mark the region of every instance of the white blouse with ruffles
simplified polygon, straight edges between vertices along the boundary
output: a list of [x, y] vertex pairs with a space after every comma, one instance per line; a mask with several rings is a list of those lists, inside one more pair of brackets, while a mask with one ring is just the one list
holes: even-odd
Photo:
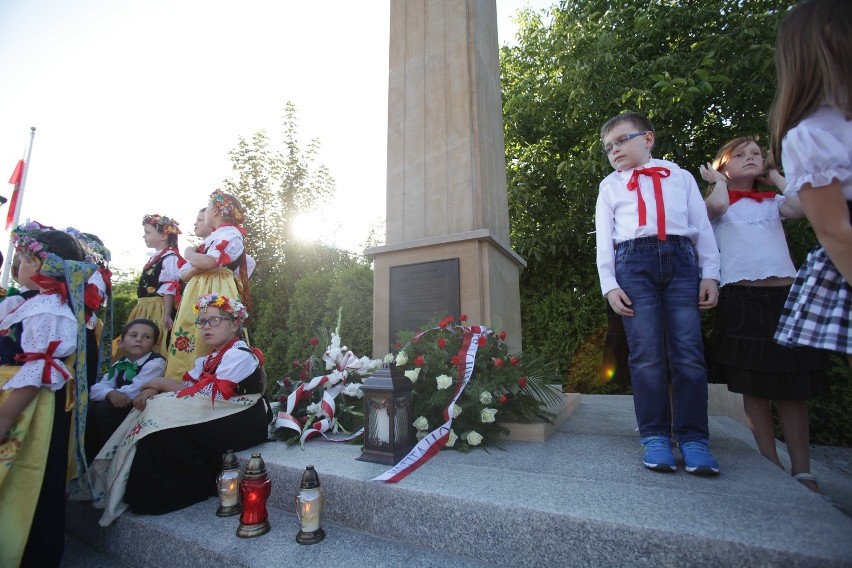
[[744, 280], [759, 280], [770, 277], [795, 277], [796, 271], [792, 261], [783, 228], [779, 208], [785, 197], [778, 194], [774, 200], [767, 199], [759, 202], [752, 199], [744, 198], [729, 206], [726, 213], [716, 218], [711, 222], [721, 256], [721, 286]]
[[[25, 353], [45, 353], [53, 340], [61, 342], [53, 353], [56, 364], [67, 372], [70, 378], [72, 373], [61, 360], [75, 352], [76, 347], [78, 324], [70, 308], [62, 302], [57, 294], [40, 294], [20, 304], [17, 309], [6, 315], [0, 322], [0, 329], [7, 330], [15, 323], [23, 322], [23, 330], [21, 338], [21, 347]], [[51, 365], [49, 371], [49, 384], [43, 384], [42, 377], [46, 361], [42, 359], [24, 363], [13, 378], [6, 383], [3, 390], [32, 386], [49, 388], [53, 391], [59, 390], [66, 382], [60, 371]]]
[[[217, 261], [217, 267], [223, 267], [240, 257], [244, 251], [244, 240], [242, 235], [236, 227], [227, 224], [216, 229], [203, 241], [204, 253]], [[191, 263], [187, 262], [180, 270], [181, 273], [193, 269]], [[250, 276], [252, 270], [248, 269]]]
[[[225, 380], [235, 383], [239, 383], [248, 377], [257, 369], [259, 362], [256, 356], [251, 351], [244, 351], [248, 346], [244, 341], [239, 340], [224, 354], [215, 374], [218, 379]], [[193, 386], [200, 377], [205, 359], [214, 356], [217, 352], [213, 351], [210, 355], [198, 358], [193, 368], [184, 375], [184, 384], [188, 387]], [[211, 395], [213, 384], [208, 384], [199, 391], [200, 394]], [[217, 399], [222, 399], [222, 394], [217, 392]]]
[[843, 114], [834, 107], [823, 106], [787, 132], [782, 142], [782, 162], [787, 183], [785, 194], [795, 194], [806, 182], [813, 187], [822, 187], [830, 184], [835, 179], [840, 181], [844, 197], [848, 201], [852, 201], [852, 121], [846, 119]]

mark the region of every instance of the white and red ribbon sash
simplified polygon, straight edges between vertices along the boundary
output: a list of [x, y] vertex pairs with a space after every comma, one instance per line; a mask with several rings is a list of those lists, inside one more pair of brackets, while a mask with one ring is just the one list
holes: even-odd
[[[453, 422], [453, 410], [458, 399], [464, 391], [472, 376], [479, 338], [486, 336], [492, 332], [486, 328], [478, 326], [463, 327], [464, 337], [458, 354], [460, 361], [458, 368], [460, 380], [454, 396], [452, 400], [444, 411], [445, 423], [428, 434], [396, 465], [382, 474], [372, 479], [372, 481], [398, 482], [424, 464], [442, 449], [448, 440]], [[462, 358], [465, 364], [462, 368]]]

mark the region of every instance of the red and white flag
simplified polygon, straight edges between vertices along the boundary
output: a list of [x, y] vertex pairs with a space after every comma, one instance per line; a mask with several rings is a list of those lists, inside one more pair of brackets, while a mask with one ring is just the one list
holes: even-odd
[[25, 161], [21, 158], [17, 163], [11, 177], [10, 176], [9, 183], [15, 185], [13, 192], [7, 215], [5, 230], [9, 230], [15, 222], [15, 215], [17, 208], [18, 198], [23, 180], [26, 167]]

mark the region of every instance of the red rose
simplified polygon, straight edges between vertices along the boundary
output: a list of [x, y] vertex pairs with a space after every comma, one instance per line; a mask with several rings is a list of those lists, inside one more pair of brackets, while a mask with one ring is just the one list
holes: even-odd
[[447, 327], [448, 323], [446, 321], [442, 321], [438, 323], [439, 328], [444, 329]]
[[461, 314], [460, 318], [459, 318], [461, 322], [467, 321], [468, 317], [466, 313], [462, 313], [464, 314]]
[[417, 356], [415, 359], [415, 364], [417, 367], [421, 367], [424, 365], [425, 361], [423, 356]]
[[447, 323], [451, 323], [453, 322], [455, 318], [451, 315], [447, 315], [444, 319]]
[[510, 363], [512, 366], [516, 366], [519, 364], [520, 360], [518, 357], [511, 357], [510, 359]]
[[505, 329], [498, 334], [498, 337], [501, 339], [499, 340], [505, 341], [505, 340], [507, 336]]
[[499, 398], [499, 404], [503, 405], [504, 404], [508, 401], [508, 396], [507, 398], [506, 394], [501, 394]]
[[527, 383], [527, 378], [525, 377], [520, 377], [518, 381], [518, 386], [522, 389], [524, 389], [526, 387]]
[[179, 336], [175, 338], [175, 348], [179, 351], [186, 351], [189, 345], [189, 338], [186, 336]]
[[460, 364], [460, 360], [458, 356], [456, 355], [451, 358], [451, 362], [454, 366], [458, 366]]
[[283, 386], [288, 389], [292, 387], [292, 381], [290, 378], [286, 377], [285, 377], [283, 381]]
[[299, 366], [300, 364], [301, 363], [297, 360], [293, 360], [292, 365], [295, 368]]
[[319, 338], [315, 336], [312, 336], [309, 341], [311, 345], [315, 347], [316, 346], [319, 344]]
[[484, 336], [480, 336], [477, 341], [478, 345], [478, 346], [482, 347], [486, 345], [487, 343], [487, 338]]
[[283, 405], [286, 405], [288, 397], [285, 395], [283, 395], [279, 397], [279, 403]]
[[437, 342], [438, 345], [440, 349], [444, 349], [446, 346], [446, 340], [443, 338], [439, 338]]
[[494, 359], [494, 366], [498, 368], [501, 368], [504, 364], [504, 360], [501, 358], [498, 358]]
[[399, 350], [402, 346], [402, 344], [400, 341], [396, 341], [394, 344], [394, 349], [395, 349]]
[[305, 380], [309, 378], [309, 376], [307, 372], [303, 370], [300, 373], [300, 380], [304, 381]]

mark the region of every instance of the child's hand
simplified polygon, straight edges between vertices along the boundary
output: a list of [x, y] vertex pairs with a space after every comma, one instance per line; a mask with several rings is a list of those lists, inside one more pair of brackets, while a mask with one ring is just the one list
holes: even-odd
[[163, 328], [166, 330], [171, 330], [173, 326], [173, 320], [171, 316], [167, 314], [165, 314], [164, 313], [162, 322], [163, 324]]
[[159, 393], [156, 389], [147, 388], [142, 390], [139, 394], [133, 401], [133, 407], [142, 412], [145, 408], [148, 400]]
[[774, 186], [783, 191], [786, 187], [787, 183], [785, 178], [780, 173], [777, 169], [771, 169], [765, 175], [757, 177], [757, 181], [767, 185]]
[[113, 390], [106, 394], [106, 398], [111, 404], [115, 408], [124, 408], [130, 406], [132, 403], [131, 399], [124, 393], [116, 390]]
[[713, 168], [711, 163], [709, 162], [705, 165], [700, 166], [699, 170], [702, 178], [709, 183], [714, 184], [718, 181], [725, 179], [727, 179], [725, 175]]
[[616, 288], [608, 292], [606, 295], [610, 305], [615, 312], [619, 315], [628, 317], [633, 316], [634, 312], [630, 307], [632, 304], [628, 297], [621, 288]]
[[716, 306], [718, 299], [718, 286], [716, 280], [712, 279], [703, 279], [700, 281], [699, 300], [699, 310], [708, 310]]

